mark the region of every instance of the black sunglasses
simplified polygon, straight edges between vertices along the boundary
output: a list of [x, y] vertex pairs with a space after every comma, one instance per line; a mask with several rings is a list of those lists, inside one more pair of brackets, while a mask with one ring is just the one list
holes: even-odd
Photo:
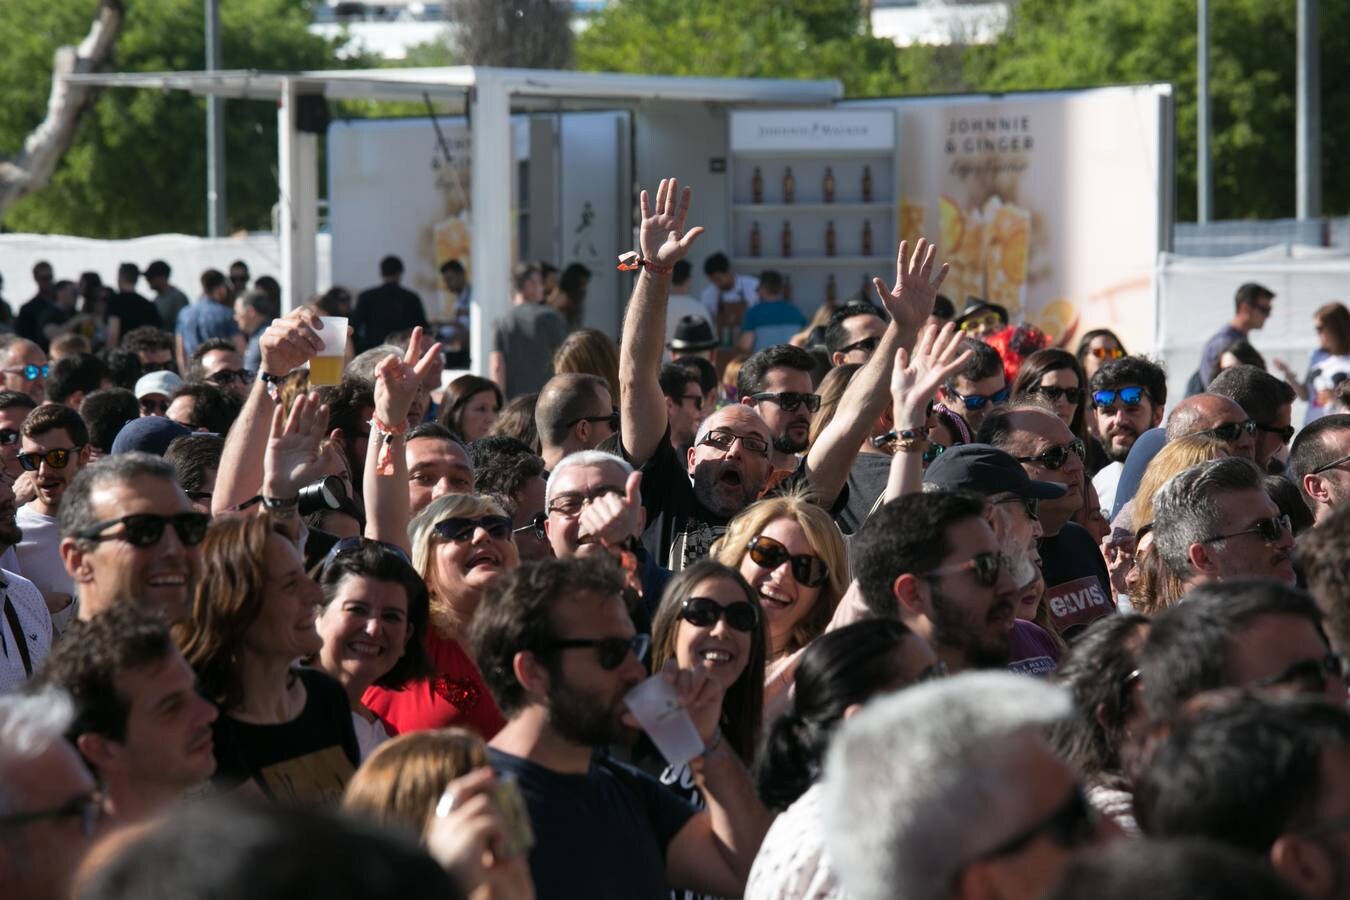
[[1081, 462], [1085, 457], [1086, 449], [1084, 442], [1080, 439], [1074, 439], [1069, 444], [1052, 447], [1035, 456], [1017, 458], [1019, 462], [1028, 462], [1035, 463], [1049, 470], [1060, 470], [1067, 461], [1070, 453], [1076, 455]]
[[740, 435], [733, 432], [719, 429], [708, 432], [698, 444], [711, 446], [725, 453], [729, 452], [735, 441], [739, 440], [746, 451], [761, 455], [767, 456], [769, 448], [768, 441], [757, 435]]
[[746, 547], [752, 561], [763, 568], [771, 570], [778, 568], [786, 562], [790, 562], [793, 577], [804, 587], [817, 587], [824, 583], [829, 573], [828, 565], [818, 557], [805, 554], [792, 555], [780, 542], [761, 535], [752, 538]]
[[165, 400], [157, 400], [146, 397], [139, 400], [139, 407], [143, 415], [153, 415], [162, 416], [166, 415], [169, 406], [169, 402]]
[[240, 369], [236, 370], [222, 369], [207, 376], [209, 381], [221, 386], [225, 386], [236, 380], [241, 384], [250, 384], [254, 377], [254, 373], [246, 369]]
[[1350, 455], [1347, 455], [1312, 470], [1311, 474], [1320, 474], [1324, 472], [1344, 465], [1350, 461]]
[[[172, 526], [182, 544], [186, 546], [196, 546], [203, 541], [210, 522], [210, 515], [193, 511], [167, 516], [152, 514], [134, 514], [114, 519], [98, 522], [77, 532], [76, 538], [97, 542], [119, 540], [141, 548], [153, 546], [159, 542], [167, 526]], [[108, 536], [102, 533], [119, 524], [123, 525], [123, 531]]]
[[993, 505], [1013, 504], [1020, 504], [1024, 507], [1027, 517], [1034, 521], [1039, 521], [1039, 500], [1034, 498], [1014, 496], [999, 500], [993, 501]]
[[879, 345], [880, 339], [878, 336], [871, 336], [852, 343], [840, 348], [839, 352], [846, 354], [855, 350], [861, 350], [870, 353], [874, 352]]
[[64, 469], [69, 463], [73, 455], [83, 449], [83, 445], [77, 447], [52, 449], [44, 452], [30, 453], [21, 451], [16, 455], [22, 469], [26, 471], [37, 471], [41, 463], [45, 462], [49, 467], [57, 469]]
[[9, 446], [18, 442], [20, 437], [20, 432], [13, 429], [0, 429], [0, 446]]
[[443, 520], [435, 525], [433, 530], [442, 539], [456, 543], [464, 543], [472, 540], [477, 529], [482, 528], [492, 539], [508, 539], [512, 533], [512, 522], [509, 517], [494, 515], [486, 515], [479, 518], [452, 517]]
[[563, 424], [565, 428], [569, 428], [582, 421], [592, 423], [607, 422], [612, 431], [618, 431], [620, 427], [620, 411], [616, 408], [612, 408], [611, 414], [599, 416], [582, 416]]
[[1257, 534], [1265, 543], [1274, 543], [1286, 534], [1291, 533], [1291, 521], [1288, 514], [1259, 520], [1249, 528], [1235, 532], [1217, 535], [1205, 540], [1204, 543], [1210, 543], [1248, 534]]
[[1021, 851], [1042, 834], [1046, 835], [1058, 846], [1065, 849], [1080, 847], [1092, 842], [1096, 836], [1096, 817], [1081, 788], [1075, 785], [1066, 801], [1044, 819], [981, 855], [981, 859], [1011, 855]]
[[1320, 659], [1305, 659], [1291, 665], [1277, 675], [1257, 681], [1254, 687], [1261, 688], [1285, 685], [1293, 686], [1303, 693], [1317, 694], [1323, 692], [1327, 678], [1344, 678], [1346, 673], [1346, 659], [1344, 655], [1333, 650]]
[[1077, 405], [1083, 397], [1084, 391], [1080, 388], [1064, 388], [1056, 386], [1035, 386], [1030, 389], [1028, 393], [1038, 393], [1044, 396], [1052, 402], [1057, 402], [1062, 398], [1072, 404]]
[[547, 514], [541, 511], [535, 514], [527, 524], [514, 528], [511, 534], [516, 535], [528, 532], [532, 534], [536, 539], [542, 542], [547, 540], [547, 533], [545, 529], [545, 525], [547, 518]]
[[976, 394], [964, 395], [953, 389], [949, 392], [952, 396], [961, 401], [967, 411], [981, 410], [987, 404], [997, 405], [1006, 401], [1010, 394], [1010, 388], [1006, 386], [991, 395], [982, 395]]
[[692, 597], [684, 600], [680, 612], [680, 617], [694, 626], [702, 628], [712, 628], [723, 616], [731, 628], [744, 632], [752, 632], [759, 624], [759, 608], [748, 601], [740, 601], [724, 606], [713, 599], [704, 597]]
[[762, 392], [750, 395], [750, 399], [757, 402], [764, 401], [773, 402], [785, 411], [792, 412], [804, 405], [808, 412], [814, 413], [819, 410], [821, 403], [821, 396], [813, 393], [785, 392]]
[[573, 639], [556, 641], [541, 648], [543, 652], [554, 650], [593, 647], [597, 649], [599, 664], [605, 671], [613, 671], [625, 662], [630, 651], [640, 662], [644, 658], [650, 645], [650, 636], [646, 634], [637, 634], [630, 638], [611, 637], [596, 639]]
[[1278, 427], [1256, 423], [1256, 429], [1266, 433], [1274, 434], [1280, 437], [1282, 444], [1288, 444], [1296, 433], [1296, 429], [1292, 426]]
[[1009, 559], [1002, 553], [987, 552], [979, 554], [964, 562], [936, 568], [921, 575], [931, 580], [935, 576], [945, 575], [965, 571], [971, 571], [977, 584], [982, 587], [992, 587], [997, 581], [1001, 570], [1009, 564]]
[[701, 394], [691, 396], [685, 395], [681, 395], [679, 399], [681, 403], [687, 402], [692, 403], [697, 411], [702, 411], [705, 403], [705, 397]]
[[1145, 396], [1152, 399], [1147, 390], [1140, 386], [1131, 386], [1113, 390], [1097, 390], [1092, 393], [1092, 400], [1093, 406], [1099, 409], [1106, 409], [1112, 406], [1117, 398], [1127, 407], [1137, 406]]
[[1256, 423], [1249, 419], [1242, 422], [1231, 422], [1198, 432], [1202, 434], [1210, 434], [1227, 443], [1231, 443], [1239, 439], [1244, 431], [1248, 435], [1253, 435], [1257, 428]]

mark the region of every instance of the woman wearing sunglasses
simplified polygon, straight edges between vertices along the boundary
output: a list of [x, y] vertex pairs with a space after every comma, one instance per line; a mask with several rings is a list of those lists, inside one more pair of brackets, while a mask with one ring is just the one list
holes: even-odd
[[395, 692], [414, 680], [431, 674], [421, 636], [426, 634], [428, 618], [427, 589], [402, 550], [379, 542], [357, 538], [339, 542], [323, 565], [319, 581], [324, 596], [316, 622], [322, 645], [312, 664], [337, 680], [346, 691], [363, 760], [390, 735], [381, 719], [361, 702], [364, 694], [372, 685]]
[[1095, 329], [1087, 332], [1081, 338], [1075, 355], [1084, 374], [1084, 383], [1090, 382], [1095, 372], [1108, 362], [1124, 357], [1126, 353], [1123, 344], [1111, 329]]
[[373, 685], [364, 695], [363, 702], [396, 733], [458, 724], [472, 729], [488, 741], [505, 723], [478, 669], [462, 642], [487, 588], [520, 562], [512, 536], [512, 521], [495, 501], [480, 495], [450, 494], [433, 501], [407, 527], [412, 540], [412, 565], [425, 582], [429, 597], [429, 627], [422, 641], [435, 674], [395, 690]]
[[1087, 411], [1087, 382], [1078, 360], [1064, 349], [1046, 348], [1035, 352], [1024, 360], [1012, 387], [1013, 402], [1030, 398], [1046, 404], [1087, 447], [1087, 456], [1085, 461], [1086, 477], [1090, 478], [1109, 462], [1104, 450], [1090, 432]]
[[295, 661], [318, 652], [322, 645], [315, 627], [315, 612], [323, 593], [305, 573], [300, 551], [269, 514], [215, 520], [207, 531], [202, 553], [204, 562], [190, 617], [178, 636], [184, 656], [197, 673], [201, 692], [220, 707], [220, 715], [213, 725], [216, 783], [223, 792], [245, 787], [279, 801], [303, 804], [336, 804], [360, 759], [347, 696], [340, 685], [320, 670], [297, 667]]
[[946, 673], [930, 646], [897, 620], [867, 620], [829, 632], [812, 643], [802, 654], [791, 709], [772, 723], [754, 770], [759, 795], [769, 809], [781, 812], [764, 839], [749, 876], [744, 900], [779, 900], [784, 897], [829, 900], [843, 896], [823, 856], [819, 778], [826, 750], [836, 729], [873, 698]]

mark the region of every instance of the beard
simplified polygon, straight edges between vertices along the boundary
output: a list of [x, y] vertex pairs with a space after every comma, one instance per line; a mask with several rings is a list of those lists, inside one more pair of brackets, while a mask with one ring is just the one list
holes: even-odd
[[[993, 669], [1006, 668], [1010, 660], [1010, 633], [987, 639], [979, 637], [977, 628], [972, 625], [969, 615], [935, 586], [931, 590], [931, 600], [934, 611], [934, 644], [961, 650], [967, 667], [971, 669]], [[1011, 615], [1011, 604], [1000, 599], [990, 610], [989, 614], [1007, 606]]]
[[592, 695], [578, 691], [564, 684], [549, 693], [550, 724], [556, 733], [565, 740], [583, 746], [598, 748], [613, 744], [629, 744], [637, 734], [621, 721], [624, 709], [621, 700], [606, 707]]
[[805, 451], [809, 445], [809, 438], [794, 439], [786, 433], [781, 436], [777, 436], [772, 439], [772, 444], [775, 450], [781, 453], [788, 454], [795, 454]]
[[695, 468], [693, 483], [694, 494], [699, 503], [715, 515], [729, 519], [749, 506], [757, 497], [762, 485], [751, 484], [741, 471], [742, 479], [739, 485], [722, 482], [721, 478], [726, 461], [704, 461]]

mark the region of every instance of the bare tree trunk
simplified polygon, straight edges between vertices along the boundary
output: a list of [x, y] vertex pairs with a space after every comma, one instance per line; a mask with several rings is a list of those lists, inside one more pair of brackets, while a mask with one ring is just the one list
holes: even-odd
[[60, 160], [72, 144], [80, 119], [94, 99], [96, 89], [69, 83], [65, 76], [98, 71], [111, 57], [124, 20], [123, 0], [101, 0], [99, 9], [88, 33], [78, 46], [59, 47], [54, 55], [52, 85], [45, 119], [28, 135], [18, 156], [0, 162], [0, 219], [15, 201], [46, 186]]
[[447, 5], [447, 14], [453, 24], [455, 56], [468, 65], [498, 67], [564, 69], [572, 65], [571, 0], [455, 0]]

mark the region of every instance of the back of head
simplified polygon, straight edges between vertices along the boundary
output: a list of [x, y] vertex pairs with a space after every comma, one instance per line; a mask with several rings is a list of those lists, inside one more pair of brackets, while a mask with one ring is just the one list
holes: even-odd
[[1219, 499], [1227, 493], [1245, 490], [1263, 490], [1262, 473], [1250, 460], [1238, 457], [1221, 457], [1189, 467], [1171, 478], [1158, 490], [1153, 499], [1154, 544], [1166, 566], [1178, 577], [1184, 580], [1192, 575], [1189, 549], [1192, 544], [1205, 543], [1221, 532], [1225, 514]]
[[705, 275], [710, 276], [731, 271], [730, 261], [726, 254], [721, 252], [715, 252], [705, 259], [703, 268]]
[[1029, 788], [1013, 747], [1034, 745], [1036, 730], [1070, 713], [1069, 698], [1060, 688], [1008, 672], [974, 672], [920, 684], [875, 700], [840, 728], [826, 757], [822, 817], [827, 846], [844, 889], [856, 900], [904, 897], [908, 900], [935, 900], [949, 896], [953, 882], [965, 866], [1013, 835], [1009, 820], [1019, 818], [1022, 792]]
[[767, 295], [776, 297], [782, 294], [784, 287], [784, 279], [781, 273], [774, 270], [765, 270], [760, 273], [759, 280], [759, 286]]
[[711, 361], [703, 357], [695, 356], [683, 356], [674, 360], [674, 364], [684, 367], [696, 372], [701, 391], [706, 395], [712, 392], [718, 386], [718, 378], [716, 368]]
[[350, 380], [359, 381], [373, 388], [375, 380], [374, 374], [377, 367], [389, 356], [402, 356], [403, 352], [397, 345], [390, 343], [384, 343], [366, 350], [356, 356], [344, 368], [343, 376], [344, 380]]
[[125, 349], [135, 352], [174, 351], [174, 338], [172, 334], [152, 325], [147, 325], [134, 328], [122, 337], [121, 346]]
[[1345, 564], [1350, 557], [1350, 507], [1335, 509], [1326, 519], [1300, 537], [1298, 543], [1297, 556], [1303, 567], [1307, 588], [1325, 617], [1325, 624], [1331, 644], [1342, 653], [1350, 653], [1350, 568]]
[[243, 400], [234, 392], [218, 386], [214, 383], [201, 381], [189, 381], [177, 388], [172, 394], [171, 401], [183, 396], [190, 396], [193, 400], [189, 420], [184, 424], [193, 430], [203, 430], [210, 433], [225, 435], [242, 410]]
[[139, 280], [141, 273], [137, 264], [129, 262], [124, 262], [118, 266], [118, 278], [119, 282], [126, 282], [133, 285]]
[[226, 800], [213, 800], [187, 805], [151, 826], [90, 875], [81, 892], [83, 900], [291, 900], [298, 897], [323, 897], [327, 900], [368, 900], [372, 897], [458, 898], [463, 896], [442, 868], [412, 843], [381, 829], [319, 811]]
[[1161, 366], [1141, 356], [1125, 356], [1103, 364], [1091, 378], [1090, 387], [1092, 391], [1119, 389], [1124, 386], [1137, 385], [1145, 388], [1155, 407], [1160, 408], [1166, 406], [1167, 395], [1166, 372]]
[[608, 391], [609, 385], [602, 377], [590, 374], [571, 373], [555, 375], [541, 389], [535, 411], [536, 426], [541, 443], [545, 449], [561, 447], [566, 440], [571, 425], [584, 416], [601, 414], [597, 408], [601, 389]]
[[1301, 589], [1269, 579], [1237, 579], [1202, 585], [1190, 591], [1183, 602], [1169, 608], [1155, 618], [1141, 654], [1139, 666], [1145, 709], [1155, 722], [1167, 722], [1187, 701], [1205, 691], [1232, 686], [1230, 670], [1235, 634], [1261, 616], [1278, 615], [1303, 618], [1320, 630], [1320, 615], [1312, 599]]
[[535, 412], [539, 397], [538, 392], [519, 396], [511, 400], [502, 408], [490, 434], [514, 437], [532, 448], [536, 452], [540, 451]]
[[481, 493], [495, 493], [511, 499], [528, 482], [541, 476], [544, 469], [544, 460], [522, 442], [513, 438], [488, 436], [475, 441], [470, 445], [469, 450], [474, 469], [475, 489]]
[[555, 374], [575, 373], [595, 375], [603, 379], [611, 394], [612, 401], [617, 405], [619, 386], [619, 349], [613, 338], [604, 332], [593, 328], [581, 328], [569, 334], [555, 352], [553, 360]]
[[1158, 490], [1177, 474], [1201, 463], [1229, 456], [1229, 446], [1213, 435], [1194, 434], [1169, 441], [1155, 454], [1140, 480], [1135, 494], [1132, 521], [1133, 527], [1137, 529], [1152, 522], [1154, 517], [1154, 498]]
[[78, 393], [89, 394], [100, 389], [108, 375], [107, 366], [91, 353], [81, 353], [73, 356], [64, 357], [52, 365], [46, 384], [47, 398], [53, 403], [65, 403]]
[[193, 434], [175, 438], [170, 444], [164, 458], [173, 467], [180, 486], [187, 492], [200, 492], [207, 483], [209, 473], [219, 468], [224, 445], [224, 437], [216, 434]]
[[1335, 438], [1338, 432], [1350, 430], [1350, 414], [1339, 413], [1323, 416], [1306, 425], [1295, 437], [1291, 446], [1288, 462], [1289, 470], [1300, 485], [1304, 477], [1339, 459], [1343, 454]]
[[79, 407], [79, 415], [85, 422], [88, 429], [90, 444], [102, 453], [110, 453], [112, 445], [121, 428], [128, 422], [139, 417], [139, 404], [133, 392], [123, 388], [109, 388], [95, 391], [85, 396]]
[[443, 792], [451, 781], [487, 764], [486, 748], [481, 736], [462, 728], [444, 728], [403, 734], [383, 744], [363, 762], [346, 787], [342, 803], [343, 812], [353, 817], [381, 825], [419, 839]]
[[512, 267], [512, 282], [516, 291], [519, 292], [524, 290], [530, 280], [540, 275], [540, 270], [537, 264], [529, 262], [521, 262]]
[[402, 261], [397, 255], [388, 255], [381, 259], [379, 266], [381, 277], [387, 278], [401, 275], [405, 269]]
[[1298, 900], [1302, 895], [1266, 865], [1251, 856], [1222, 845], [1201, 840], [1139, 840], [1119, 841], [1088, 854], [1079, 854], [1070, 863], [1058, 886], [1045, 896], [1044, 900], [1255, 900]]
[[816, 366], [816, 361], [807, 350], [788, 344], [779, 344], [767, 348], [752, 355], [743, 362], [737, 375], [737, 386], [739, 394], [743, 399], [761, 391], [768, 372], [772, 369], [782, 367], [812, 374]]
[[1250, 418], [1260, 424], [1270, 424], [1274, 422], [1279, 408], [1294, 403], [1295, 392], [1286, 382], [1253, 365], [1242, 364], [1228, 368], [1217, 374], [1207, 387], [1207, 392], [1230, 398], [1241, 406]]
[[214, 269], [209, 269], [204, 271], [200, 277], [200, 283], [204, 294], [210, 295], [226, 284], [227, 280], [226, 276], [218, 270]]
[[1275, 297], [1274, 292], [1259, 283], [1250, 282], [1240, 285], [1235, 294], [1234, 302], [1236, 310], [1240, 310], [1244, 307], [1256, 307]]
[[678, 403], [683, 396], [687, 384], [691, 382], [698, 383], [698, 375], [696, 371], [690, 368], [673, 363], [667, 363], [662, 366], [659, 375], [659, 382], [663, 395]]
[[65, 735], [74, 717], [74, 705], [69, 695], [60, 689], [48, 688], [25, 694], [16, 693], [0, 695], [0, 816], [20, 808], [24, 780], [10, 773], [13, 768], [37, 758], [58, 742], [65, 740]]

